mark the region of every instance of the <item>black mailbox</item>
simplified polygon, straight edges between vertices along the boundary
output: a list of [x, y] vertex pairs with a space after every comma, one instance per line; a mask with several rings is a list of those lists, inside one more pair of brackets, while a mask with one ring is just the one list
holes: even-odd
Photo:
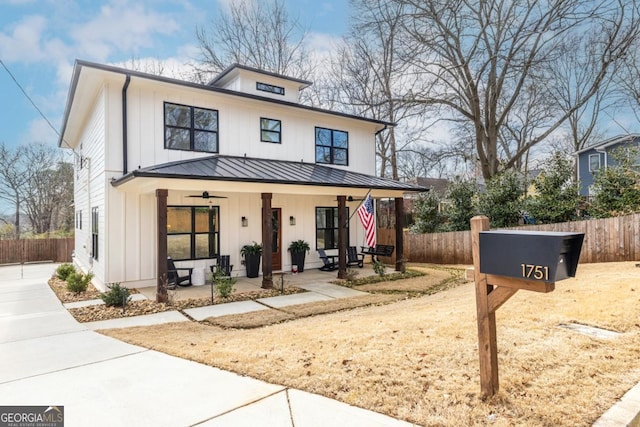
[[480, 269], [481, 273], [552, 283], [575, 275], [585, 233], [561, 232], [548, 232], [505, 230], [479, 232]]

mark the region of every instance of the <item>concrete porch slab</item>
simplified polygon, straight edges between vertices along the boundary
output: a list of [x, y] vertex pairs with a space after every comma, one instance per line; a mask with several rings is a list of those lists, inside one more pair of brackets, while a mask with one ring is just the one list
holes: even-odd
[[266, 307], [253, 301], [240, 301], [236, 302], [213, 305], [189, 309], [185, 309], [184, 312], [198, 321], [204, 320], [209, 317], [216, 317], [233, 314], [238, 314], [269, 309]]
[[138, 326], [146, 326], [158, 324], [189, 321], [190, 320], [177, 311], [166, 311], [163, 312], [146, 315], [128, 317], [84, 323], [85, 327], [91, 330], [109, 329], [116, 328], [124, 328]]

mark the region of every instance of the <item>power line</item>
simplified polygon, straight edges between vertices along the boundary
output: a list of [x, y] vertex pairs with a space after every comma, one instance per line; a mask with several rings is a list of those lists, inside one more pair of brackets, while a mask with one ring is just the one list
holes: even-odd
[[38, 112], [42, 118], [46, 121], [49, 126], [55, 133], [59, 138], [60, 136], [59, 132], [45, 115], [36, 104], [17, 80], [10, 70], [7, 67], [4, 62], [0, 58], [0, 63], [9, 75], [13, 81], [32, 105]]

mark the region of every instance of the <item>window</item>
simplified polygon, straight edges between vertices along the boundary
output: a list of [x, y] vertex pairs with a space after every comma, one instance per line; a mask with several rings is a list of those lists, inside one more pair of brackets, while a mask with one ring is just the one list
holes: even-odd
[[[316, 207], [316, 249], [338, 249], [338, 207]], [[348, 207], [346, 217], [348, 218]]]
[[81, 230], [82, 228], [82, 210], [80, 210], [76, 212], [76, 219], [75, 217], [76, 224], [76, 228]]
[[268, 84], [259, 82], [257, 82], [256, 85], [256, 89], [260, 91], [268, 92], [280, 95], [285, 95], [285, 89], [282, 87]]
[[165, 149], [218, 153], [218, 111], [201, 108], [168, 103], [164, 102], [165, 131]]
[[595, 172], [599, 170], [601, 166], [600, 159], [600, 154], [590, 154], [589, 157], [589, 171], [591, 172]]
[[281, 121], [273, 119], [265, 118], [261, 118], [260, 120], [261, 142], [277, 143], [281, 143]]
[[99, 235], [99, 226], [98, 222], [99, 218], [99, 214], [98, 207], [92, 207], [91, 218], [92, 240], [91, 238], [92, 246], [92, 257], [94, 260], [98, 260], [99, 250], [98, 251]]
[[339, 165], [348, 165], [348, 133], [343, 131], [329, 129], [316, 127], [315, 132], [316, 163], [332, 164]]
[[167, 211], [167, 253], [175, 260], [197, 259], [216, 258], [219, 254], [219, 206], [168, 206]]

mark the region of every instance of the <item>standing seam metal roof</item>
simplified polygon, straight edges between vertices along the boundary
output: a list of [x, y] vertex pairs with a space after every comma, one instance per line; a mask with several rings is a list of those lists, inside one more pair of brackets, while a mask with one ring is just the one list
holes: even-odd
[[412, 184], [344, 170], [328, 166], [308, 163], [243, 157], [217, 155], [201, 158], [167, 163], [135, 170], [112, 182], [112, 186], [118, 186], [138, 177], [193, 179], [205, 180], [267, 183], [359, 188], [382, 189], [421, 192], [428, 191], [428, 188]]

